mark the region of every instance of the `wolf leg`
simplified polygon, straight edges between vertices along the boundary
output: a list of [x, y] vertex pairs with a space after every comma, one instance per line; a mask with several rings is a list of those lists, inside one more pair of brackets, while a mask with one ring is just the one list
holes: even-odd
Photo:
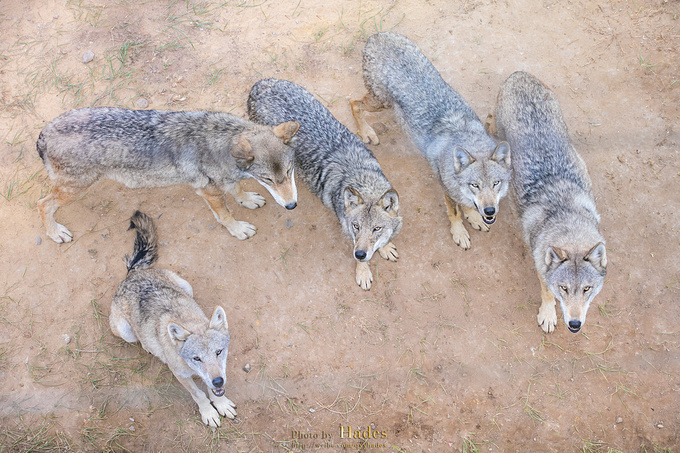
[[123, 312], [119, 305], [119, 300], [121, 299], [114, 298], [111, 305], [109, 320], [112, 333], [117, 336], [130, 343], [136, 343], [138, 340], [130, 325], [123, 315]]
[[448, 214], [449, 219], [451, 223], [451, 227], [450, 231], [452, 235], [454, 242], [465, 250], [470, 249], [470, 238], [469, 234], [465, 228], [462, 221], [461, 211], [456, 203], [446, 194], [445, 197]]
[[352, 113], [357, 123], [358, 129], [358, 135], [363, 139], [364, 143], [377, 145], [380, 143], [377, 135], [374, 130], [366, 121], [363, 115], [365, 111], [372, 112], [378, 111], [385, 108], [371, 93], [367, 93], [361, 100], [353, 99], [349, 101]]
[[396, 247], [392, 242], [388, 242], [387, 244], [378, 250], [381, 257], [387, 260], [396, 262], [399, 257]]
[[228, 190], [239, 204], [249, 209], [256, 209], [261, 207], [265, 205], [265, 198], [259, 194], [255, 192], [248, 192], [244, 191], [242, 187], [241, 182], [238, 182], [227, 188]]
[[224, 193], [214, 185], [210, 185], [203, 188], [196, 189], [196, 193], [203, 197], [209, 206], [218, 222], [227, 228], [231, 235], [241, 240], [247, 239], [253, 236], [256, 232], [256, 227], [247, 222], [236, 220], [230, 212], [225, 203]]
[[58, 223], [54, 220], [54, 215], [58, 208], [72, 201], [81, 190], [80, 189], [61, 185], [54, 185], [52, 192], [37, 202], [37, 206], [42, 220], [46, 228], [46, 235], [58, 243], [63, 243], [72, 241], [73, 234], [64, 226]]
[[477, 209], [461, 205], [460, 207], [466, 220], [469, 222], [472, 227], [479, 231], [486, 232], [490, 231], [489, 227], [485, 223], [481, 215]]
[[357, 262], [356, 269], [356, 282], [362, 289], [366, 290], [370, 290], [373, 278], [368, 262]]
[[226, 417], [233, 420], [236, 415], [236, 405], [230, 400], [225, 396], [219, 397], [215, 395], [209, 391], [208, 396], [212, 403], [212, 404], [217, 410], [219, 414]]
[[167, 271], [167, 276], [171, 279], [183, 290], [190, 296], [193, 297], [193, 289], [192, 287], [187, 281], [180, 277], [178, 275], [171, 271]]
[[553, 332], [557, 324], [556, 303], [554, 296], [550, 290], [544, 282], [543, 278], [539, 274], [539, 280], [541, 284], [541, 296], [542, 302], [537, 317], [538, 324], [542, 328], [544, 332], [549, 333]]
[[192, 397], [199, 407], [199, 410], [203, 423], [211, 427], [219, 427], [221, 423], [220, 415], [204, 392], [198, 388], [196, 384], [191, 377], [180, 377], [175, 374], [175, 376], [180, 383], [188, 390]]

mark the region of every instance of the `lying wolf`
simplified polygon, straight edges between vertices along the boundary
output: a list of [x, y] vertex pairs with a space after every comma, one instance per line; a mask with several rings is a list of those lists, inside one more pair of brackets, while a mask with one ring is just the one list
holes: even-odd
[[599, 229], [600, 217], [596, 209], [591, 189], [591, 183], [585, 163], [571, 144], [559, 104], [554, 94], [538, 80], [525, 72], [515, 72], [503, 84], [499, 94], [495, 118], [498, 134], [508, 140], [513, 150], [513, 175], [511, 184], [520, 215], [525, 239], [531, 250], [541, 285], [542, 303], [537, 317], [538, 323], [545, 332], [550, 333], [555, 329], [557, 322], [555, 299], [559, 300], [565, 322], [571, 332], [578, 332], [584, 323], [590, 303], [602, 288], [607, 266], [605, 243]]
[[190, 185], [205, 199], [219, 223], [238, 239], [247, 239], [255, 234], [256, 228], [247, 222], [235, 220], [225, 204], [225, 192], [230, 192], [242, 206], [253, 209], [263, 206], [266, 200], [257, 193], [242, 191], [240, 180], [254, 178], [267, 188], [277, 202], [289, 209], [295, 208], [297, 195], [293, 174], [293, 150], [287, 145], [298, 129], [298, 123], [288, 122], [271, 127], [264, 127], [230, 114], [213, 112], [187, 112], [137, 111], [118, 108], [84, 108], [66, 112], [48, 124], [39, 135], [37, 149], [53, 184], [53, 191], [38, 202], [38, 208], [49, 237], [59, 243], [72, 241], [72, 233], [54, 220], [54, 214], [59, 207], [75, 199], [77, 195], [102, 178], [115, 180], [131, 188], [144, 187], [160, 187], [178, 184]]
[[452, 236], [455, 242], [465, 250], [470, 249], [470, 237], [462, 222], [463, 215], [473, 228], [487, 232], [496, 219], [501, 198], [506, 194], [511, 174], [510, 147], [506, 142], [497, 143], [491, 138], [474, 112], [461, 96], [449, 86], [417, 46], [405, 37], [394, 33], [384, 32], [370, 36], [363, 50], [363, 77], [368, 93], [362, 100], [351, 100], [350, 104], [361, 135], [366, 143], [378, 144], [380, 140], [364, 118], [364, 111], [376, 111], [392, 106], [408, 134], [427, 159], [443, 187]]
[[398, 213], [399, 197], [383, 173], [379, 164], [373, 155], [359, 139], [333, 117], [331, 113], [305, 89], [291, 82], [267, 78], [254, 85], [248, 99], [248, 110], [251, 120], [265, 124], [277, 124], [284, 121], [296, 121], [301, 125], [292, 145], [295, 149], [295, 160], [298, 173], [313, 193], [317, 195], [325, 205], [334, 211], [340, 221], [343, 232], [354, 240], [354, 256], [357, 261], [356, 272], [356, 283], [365, 290], [370, 290], [373, 278], [368, 263], [376, 251], [385, 259], [396, 262], [398, 254], [392, 241], [401, 228], [402, 220]]

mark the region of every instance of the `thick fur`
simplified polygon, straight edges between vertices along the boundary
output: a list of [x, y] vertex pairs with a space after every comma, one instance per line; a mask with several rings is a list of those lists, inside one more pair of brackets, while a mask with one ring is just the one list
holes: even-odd
[[[226, 363], [230, 338], [226, 316], [223, 308], [217, 305], [209, 321], [193, 298], [193, 292], [190, 284], [171, 271], [149, 268], [157, 258], [157, 238], [154, 224], [148, 216], [138, 211], [131, 217], [131, 227], [137, 231], [133, 254], [126, 258], [128, 274], [113, 297], [110, 316], [110, 326], [113, 333], [128, 342], [140, 342], [144, 349], [166, 363], [179, 382], [187, 389], [198, 406], [203, 421], [207, 426], [220, 427], [220, 415], [233, 419], [236, 414], [234, 403], [225, 397]], [[197, 387], [192, 377], [197, 374], [209, 389], [208, 395]]]
[[116, 108], [84, 108], [64, 113], [46, 126], [39, 135], [37, 148], [53, 184], [53, 191], [37, 203], [49, 237], [59, 243], [72, 241], [72, 233], [53, 219], [55, 211], [102, 178], [115, 180], [131, 188], [168, 186], [176, 184], [189, 184], [206, 200], [216, 218], [233, 236], [245, 240], [255, 234], [256, 228], [249, 223], [235, 220], [225, 204], [224, 196], [227, 191], [243, 206], [253, 209], [263, 206], [266, 201], [258, 193], [242, 191], [240, 180], [254, 178], [268, 189], [277, 202], [289, 209], [295, 208], [297, 195], [293, 174], [293, 150], [287, 145], [297, 130], [298, 124], [290, 122], [271, 127], [265, 127], [226, 113], [208, 112], [185, 112], [139, 111]]
[[392, 107], [411, 138], [427, 159], [444, 188], [452, 235], [455, 242], [466, 250], [470, 248], [470, 237], [462, 222], [463, 215], [476, 230], [489, 231], [489, 225], [495, 222], [500, 200], [507, 192], [511, 172], [510, 147], [506, 142], [497, 143], [486, 131], [475, 113], [459, 94], [450, 87], [416, 45], [405, 37], [394, 33], [384, 32], [369, 37], [363, 51], [363, 75], [368, 94], [361, 100], [351, 100], [352, 113], [357, 121], [359, 133], [366, 143], [379, 144], [379, 139], [363, 117], [365, 111], [374, 111]]
[[511, 184], [521, 219], [525, 239], [531, 250], [542, 288], [542, 302], [538, 316], [538, 323], [546, 333], [552, 332], [557, 324], [555, 299], [559, 300], [565, 321], [570, 331], [577, 332], [585, 322], [587, 311], [592, 300], [601, 290], [607, 267], [605, 242], [599, 230], [600, 217], [596, 209], [586, 165], [571, 143], [558, 101], [553, 93], [534, 77], [524, 72], [515, 72], [503, 84], [499, 94], [496, 115], [496, 123], [499, 135], [507, 139], [513, 150], [513, 176]]
[[377, 250], [384, 259], [396, 261], [398, 257], [396, 248], [391, 242], [400, 230], [403, 219], [398, 215], [399, 201], [397, 192], [393, 189], [371, 151], [353, 134], [332, 116], [329, 111], [305, 89], [291, 82], [273, 79], [267, 79], [259, 82], [252, 88], [248, 100], [248, 110], [251, 120], [270, 125], [285, 121], [297, 121], [301, 126], [294, 140], [296, 169], [311, 191], [319, 197], [325, 205], [334, 211], [340, 222], [344, 233], [354, 241], [354, 256], [357, 261], [356, 283], [366, 290], [370, 289], [373, 277], [367, 262]]

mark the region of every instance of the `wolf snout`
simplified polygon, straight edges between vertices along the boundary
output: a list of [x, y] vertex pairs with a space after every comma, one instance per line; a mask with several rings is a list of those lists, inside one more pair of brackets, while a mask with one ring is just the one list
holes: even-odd
[[296, 200], [285, 205], [285, 207], [287, 210], [291, 210], [296, 208], [297, 204]]
[[224, 384], [224, 379], [221, 377], [217, 377], [212, 380], [212, 384], [216, 387], [219, 388], [223, 386]]
[[484, 222], [489, 225], [494, 223], [496, 219], [496, 209], [493, 207], [485, 207], [483, 210], [484, 215], [483, 218]]
[[364, 261], [366, 259], [367, 255], [368, 254], [364, 251], [362, 250], [359, 250], [355, 251], [355, 258], [360, 261]]
[[568, 322], [568, 326], [569, 330], [573, 333], [577, 333], [580, 329], [582, 324], [581, 321], [577, 320], [572, 320]]

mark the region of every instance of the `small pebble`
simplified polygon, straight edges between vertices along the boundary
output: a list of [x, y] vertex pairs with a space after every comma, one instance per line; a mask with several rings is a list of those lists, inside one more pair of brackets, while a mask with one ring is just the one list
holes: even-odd
[[42, 240], [40, 236], [36, 236], [36, 239], [37, 245], [41, 245]]
[[619, 424], [623, 422], [623, 418], [622, 417], [618, 417], [616, 420], [616, 424]]
[[90, 49], [83, 54], [82, 59], [83, 64], [86, 64], [90, 62], [94, 59], [94, 54]]
[[64, 334], [62, 337], [63, 343], [69, 345], [72, 340], [71, 336], [68, 334]]
[[132, 424], [129, 428], [130, 433], [131, 432], [135, 432], [135, 428]]
[[145, 99], [144, 98], [140, 98], [135, 101], [135, 105], [139, 108], [144, 109], [148, 107], [149, 106], [149, 102]]
[[286, 219], [285, 225], [287, 229], [289, 229], [293, 227], [293, 221], [290, 219]]
[[248, 363], [243, 366], [243, 371], [246, 371], [244, 372], [249, 373], [251, 369], [251, 367], [249, 363]]
[[310, 408], [309, 411], [310, 413], [314, 413], [316, 411], [312, 408]]
[[58, 19], [59, 18], [59, 14], [55, 14], [53, 17], [54, 19]]
[[655, 426], [659, 429], [665, 428], [663, 427], [665, 426], [661, 423], [660, 423]]

